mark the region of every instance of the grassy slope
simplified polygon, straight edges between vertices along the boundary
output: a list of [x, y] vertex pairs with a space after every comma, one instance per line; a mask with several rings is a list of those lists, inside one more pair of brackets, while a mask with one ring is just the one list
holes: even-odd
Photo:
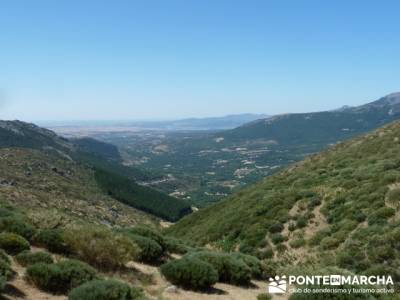
[[123, 224], [155, 223], [156, 219], [119, 202], [104, 194], [95, 180], [93, 170], [82, 165], [55, 155], [50, 155], [36, 150], [9, 148], [2, 148], [0, 152], [0, 199], [8, 201], [29, 212], [34, 219], [48, 219], [54, 226], [81, 219], [95, 223]]
[[325, 151], [237, 193], [217, 204], [190, 215], [167, 230], [169, 234], [196, 241], [202, 244], [211, 244], [228, 249], [238, 248], [262, 257], [270, 257], [273, 250], [275, 259], [285, 263], [296, 261], [315, 261], [326, 265], [333, 265], [359, 272], [389, 273], [394, 274], [400, 266], [400, 215], [399, 211], [400, 195], [400, 123], [396, 122], [365, 136], [340, 144]]

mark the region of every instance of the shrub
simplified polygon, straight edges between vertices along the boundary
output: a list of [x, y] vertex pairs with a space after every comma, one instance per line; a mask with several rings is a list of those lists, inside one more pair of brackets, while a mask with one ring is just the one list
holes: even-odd
[[389, 190], [387, 194], [387, 199], [389, 203], [395, 204], [399, 204], [400, 202], [400, 188], [394, 188], [396, 189]]
[[9, 264], [11, 264], [11, 261], [9, 257], [6, 252], [2, 249], [0, 249], [0, 260], [4, 260], [5, 261]]
[[41, 231], [34, 237], [34, 243], [38, 245], [39, 246], [47, 248], [50, 251], [56, 253], [67, 254], [69, 251], [64, 239], [63, 235], [63, 231], [60, 229], [45, 229]]
[[33, 226], [27, 223], [21, 219], [17, 217], [13, 216], [9, 216], [9, 217], [0, 218], [0, 231], [3, 231], [15, 233], [20, 235], [28, 240], [31, 240], [36, 230]]
[[96, 278], [96, 271], [88, 265], [82, 262], [75, 260], [65, 260], [55, 264], [36, 263], [28, 267], [26, 272], [28, 280], [34, 284], [39, 288], [43, 290], [55, 293], [66, 293], [71, 289]]
[[282, 231], [284, 228], [283, 224], [281, 223], [276, 223], [272, 225], [271, 225], [269, 229], [269, 232], [273, 233], [277, 233]]
[[126, 284], [115, 280], [95, 280], [86, 283], [76, 288], [71, 291], [68, 297], [69, 300], [129, 300], [144, 299], [141, 291]]
[[307, 226], [308, 220], [303, 216], [302, 216], [298, 218], [296, 222], [296, 226], [299, 228], [303, 228]]
[[0, 233], [0, 248], [4, 249], [8, 254], [14, 255], [19, 253], [25, 250], [29, 250], [30, 249], [30, 245], [28, 241], [26, 239], [19, 235], [14, 233], [2, 232], [4, 233]]
[[14, 276], [15, 272], [11, 269], [11, 264], [6, 261], [2, 259], [0, 259], [0, 278], [2, 278], [6, 281], [10, 279]]
[[233, 257], [243, 262], [250, 268], [252, 277], [256, 279], [261, 279], [263, 275], [263, 266], [260, 260], [257, 258], [253, 256], [245, 254], [238, 252], [236, 252], [232, 254]]
[[191, 253], [187, 256], [206, 262], [210, 264], [217, 270], [218, 274], [218, 281], [225, 282], [238, 285], [245, 285], [250, 283], [251, 277], [251, 270], [243, 261], [236, 258], [232, 255], [225, 253], [221, 253], [206, 251]]
[[257, 296], [257, 300], [271, 300], [272, 298], [273, 297], [269, 294], [264, 293], [260, 294]]
[[380, 225], [385, 224], [387, 221], [387, 219], [395, 215], [395, 211], [393, 208], [387, 207], [383, 207], [377, 210], [368, 217], [368, 224], [371, 225], [375, 225], [373, 224]]
[[88, 226], [69, 230], [64, 233], [64, 238], [72, 253], [82, 260], [92, 265], [105, 270], [114, 270], [123, 266], [128, 262], [137, 259], [139, 252], [138, 246], [128, 237], [122, 234], [114, 232], [106, 228], [99, 228]]
[[178, 260], [171, 261], [161, 266], [161, 272], [171, 283], [187, 288], [198, 290], [206, 289], [210, 287], [218, 281], [218, 273], [212, 265], [198, 259], [191, 257], [185, 257]]
[[166, 247], [166, 251], [170, 252], [168, 253], [185, 254], [189, 252], [189, 251], [193, 250], [193, 248], [185, 244], [181, 241], [177, 239], [170, 237], [166, 237], [165, 236], [164, 241]]
[[133, 234], [130, 234], [129, 237], [139, 246], [140, 250], [138, 256], [138, 260], [150, 263], [154, 263], [160, 261], [160, 260], [164, 253], [162, 247], [155, 241], [151, 239], [146, 237]]
[[332, 237], [326, 237], [321, 241], [321, 245], [322, 249], [333, 249], [337, 247], [340, 243], [341, 242], [337, 239]]
[[163, 251], [166, 249], [166, 245], [164, 237], [161, 234], [154, 230], [148, 227], [142, 226], [135, 226], [137, 227], [127, 228], [129, 229], [124, 229], [124, 232], [141, 236], [149, 238], [155, 241], [162, 247]]
[[20, 253], [15, 257], [17, 261], [20, 265], [25, 266], [31, 265], [37, 263], [53, 264], [53, 259], [51, 255], [49, 253], [45, 252], [31, 252], [27, 250], [24, 251]]
[[290, 222], [288, 226], [288, 230], [290, 231], [294, 231], [296, 228], [296, 224], [292, 222]]
[[283, 237], [280, 233], [276, 233], [272, 235], [271, 238], [271, 239], [274, 244], [278, 244], [283, 242], [285, 240], [284, 235]]
[[296, 239], [289, 241], [289, 243], [290, 247], [294, 248], [296, 248], [294, 249], [299, 248], [305, 245], [305, 241], [304, 238], [298, 238], [300, 239]]

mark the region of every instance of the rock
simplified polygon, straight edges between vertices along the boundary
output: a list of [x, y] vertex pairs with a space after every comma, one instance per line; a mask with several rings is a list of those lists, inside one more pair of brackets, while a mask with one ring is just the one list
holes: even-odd
[[170, 293], [177, 293], [179, 292], [177, 287], [174, 285], [170, 285], [172, 286], [167, 286], [169, 287], [165, 288], [165, 292]]

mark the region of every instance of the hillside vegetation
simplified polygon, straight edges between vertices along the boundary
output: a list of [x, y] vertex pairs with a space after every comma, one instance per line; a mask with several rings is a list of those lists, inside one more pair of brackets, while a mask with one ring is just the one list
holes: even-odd
[[196, 242], [201, 245], [208, 245], [226, 250], [237, 249], [277, 263], [280, 267], [287, 268], [295, 264], [316, 265], [327, 267], [334, 266], [357, 273], [372, 274], [391, 274], [397, 282], [400, 278], [400, 189], [400, 123], [396, 122], [364, 136], [342, 143], [291, 167], [254, 185], [244, 189], [219, 203], [190, 215], [168, 229], [167, 234]]
[[57, 226], [61, 224], [65, 224], [83, 219], [87, 222], [110, 224], [131, 225], [142, 223], [150, 224], [155, 223], [155, 219], [104, 194], [95, 179], [93, 170], [83, 165], [52, 154], [47, 154], [37, 150], [9, 148], [2, 148], [0, 152], [0, 197], [18, 207], [22, 208], [34, 219], [47, 219], [50, 226]]

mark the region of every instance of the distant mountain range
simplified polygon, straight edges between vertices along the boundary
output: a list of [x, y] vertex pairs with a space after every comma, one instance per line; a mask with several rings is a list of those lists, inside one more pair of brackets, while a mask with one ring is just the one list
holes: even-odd
[[163, 131], [186, 130], [221, 130], [232, 129], [249, 122], [268, 117], [268, 115], [262, 114], [238, 114], [236, 115], [230, 115], [219, 117], [195, 118], [190, 118], [177, 120], [159, 121], [67, 121], [45, 122], [39, 123], [44, 127], [49, 128], [61, 134], [64, 134], [70, 136], [76, 136], [88, 134], [95, 132], [130, 131], [143, 130], [156, 130]]
[[355, 107], [351, 107], [347, 106], [337, 110], [320, 112], [288, 114], [279, 115], [250, 122], [232, 130], [228, 130], [218, 135], [231, 142], [262, 139], [267, 140], [272, 140], [279, 144], [294, 145], [300, 143], [314, 143], [325, 144], [332, 143], [372, 130], [390, 122], [396, 120], [400, 117], [400, 93], [394, 93], [367, 104]]

